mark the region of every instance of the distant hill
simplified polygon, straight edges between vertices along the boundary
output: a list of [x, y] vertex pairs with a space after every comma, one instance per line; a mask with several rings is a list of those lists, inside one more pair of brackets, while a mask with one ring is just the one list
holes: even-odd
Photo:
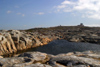
[[79, 29], [84, 30], [99, 30], [100, 28], [100, 27], [94, 27], [82, 26], [56, 26], [54, 27], [42, 28], [43, 27], [39, 28], [33, 28], [25, 30], [23, 31], [31, 32], [42, 31], [45, 30], [43, 31], [56, 30], [75, 30]]

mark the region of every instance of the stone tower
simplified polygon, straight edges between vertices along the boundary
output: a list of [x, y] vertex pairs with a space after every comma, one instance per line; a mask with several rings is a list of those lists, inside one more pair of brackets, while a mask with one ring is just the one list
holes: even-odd
[[79, 23], [81, 24], [77, 26], [83, 27], [84, 26], [83, 23]]

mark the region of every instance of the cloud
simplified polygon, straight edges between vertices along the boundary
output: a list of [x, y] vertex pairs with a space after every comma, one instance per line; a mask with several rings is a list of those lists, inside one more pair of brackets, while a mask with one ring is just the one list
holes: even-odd
[[66, 4], [64, 5], [69, 4], [76, 4], [73, 2], [71, 2], [67, 0], [65, 0], [65, 1], [60, 4], [64, 4], [62, 5]]
[[22, 14], [23, 18], [25, 15], [26, 14]]
[[100, 7], [99, 3], [100, 5], [100, 0], [80, 0], [78, 1], [76, 6], [74, 6], [74, 9], [79, 10], [88, 10], [99, 11], [100, 10], [99, 5]]
[[100, 24], [93, 24], [89, 25], [85, 25], [85, 26], [94, 27], [100, 27]]
[[62, 9], [60, 8], [65, 8], [67, 6], [65, 5], [60, 5], [56, 7], [58, 8]]
[[90, 15], [85, 16], [89, 18], [100, 19], [100, 14], [93, 14], [91, 15]]
[[8, 10], [7, 13], [8, 14], [12, 12]]
[[[100, 19], [100, 0], [75, 0], [77, 1], [73, 0], [64, 0], [61, 4], [55, 7], [56, 9], [56, 11], [60, 12], [61, 11], [62, 12], [74, 12], [75, 11], [81, 14], [82, 16], [83, 18], [83, 16], [88, 18], [99, 19]], [[59, 11], [58, 11], [58, 10], [59, 10]]]
[[43, 15], [45, 13], [43, 12], [40, 12], [36, 14], [40, 15]]

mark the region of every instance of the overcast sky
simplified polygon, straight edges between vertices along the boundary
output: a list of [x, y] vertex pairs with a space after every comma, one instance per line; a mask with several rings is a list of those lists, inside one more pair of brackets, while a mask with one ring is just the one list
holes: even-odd
[[66, 26], [71, 25], [77, 25], [81, 23], [85, 24], [83, 25], [94, 26], [100, 26], [100, 0], [0, 0], [0, 29], [25, 29], [37, 27], [46, 27], [62, 25]]

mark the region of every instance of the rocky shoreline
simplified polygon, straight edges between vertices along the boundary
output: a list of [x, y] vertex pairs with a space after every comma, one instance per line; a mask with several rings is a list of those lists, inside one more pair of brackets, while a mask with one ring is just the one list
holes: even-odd
[[90, 51], [85, 51], [87, 52], [72, 52], [63, 54], [53, 55], [48, 54], [39, 52], [27, 52], [19, 55], [15, 57], [8, 58], [4, 58], [0, 57], [0, 67], [100, 67], [100, 53], [98, 53]]
[[44, 28], [40, 28], [25, 30], [17, 31], [19, 30], [1, 30], [0, 33], [0, 55], [4, 55], [14, 53], [18, 51], [25, 50], [27, 49], [36, 47], [48, 44], [50, 42], [57, 39], [64, 39], [68, 41], [75, 42], [84, 42], [95, 43], [100, 44], [100, 37], [99, 33], [100, 29], [98, 28], [85, 27], [75, 26], [70, 27], [68, 26], [57, 26], [59, 27]]
[[1, 31], [0, 34], [0, 55], [4, 55], [17, 52], [17, 51], [26, 50], [27, 49], [36, 47], [48, 44], [48, 43], [54, 39], [57, 39], [55, 38], [49, 38], [46, 36], [44, 36], [38, 33], [31, 33], [21, 32], [17, 30], [11, 30], [7, 31]]
[[97, 43], [99, 46], [100, 42], [100, 29], [98, 28], [83, 27], [77, 26], [70, 27], [58, 26], [59, 27], [45, 28], [32, 29], [26, 30], [19, 30], [21, 31], [15, 30], [1, 30], [0, 33], [0, 67], [100, 67], [100, 54], [92, 51], [82, 52], [73, 52], [67, 53], [56, 55], [52, 55], [44, 53], [38, 52], [30, 52], [24, 53], [14, 57], [8, 58], [4, 58], [1, 56], [16, 53], [18, 51], [27, 50], [27, 49], [36, 47], [45, 45], [54, 40], [58, 40], [62, 39], [73, 42], [82, 42]]

